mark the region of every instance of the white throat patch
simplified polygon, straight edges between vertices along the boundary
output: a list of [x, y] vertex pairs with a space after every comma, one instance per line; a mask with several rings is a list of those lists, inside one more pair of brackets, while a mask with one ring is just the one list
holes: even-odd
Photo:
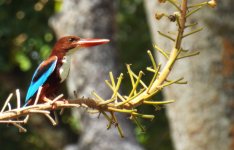
[[75, 52], [79, 50], [79, 47], [75, 47], [77, 48], [70, 49], [66, 54], [66, 56], [71, 55]]
[[69, 55], [67, 55], [63, 57], [62, 61], [62, 65], [59, 70], [60, 77], [61, 79], [60, 83], [64, 81], [67, 77], [69, 73], [71, 60], [71, 56]]

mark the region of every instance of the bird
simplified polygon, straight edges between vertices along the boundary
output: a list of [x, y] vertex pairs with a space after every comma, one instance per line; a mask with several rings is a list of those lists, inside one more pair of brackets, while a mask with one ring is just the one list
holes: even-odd
[[24, 107], [31, 105], [32, 105], [35, 100], [35, 98], [40, 87], [42, 87], [40, 94], [40, 97], [38, 103], [44, 103], [46, 102], [45, 98], [48, 98], [54, 95], [59, 88], [62, 82], [64, 82], [68, 76], [70, 70], [71, 58], [72, 54], [73, 54], [78, 50], [82, 48], [90, 47], [108, 43], [110, 41], [109, 39], [87, 38], [81, 38], [77, 36], [66, 36], [61, 38], [57, 41], [52, 49], [51, 53], [47, 59], [45, 60], [38, 66], [33, 75], [29, 86], [27, 92], [25, 99], [25, 102], [23, 106]]

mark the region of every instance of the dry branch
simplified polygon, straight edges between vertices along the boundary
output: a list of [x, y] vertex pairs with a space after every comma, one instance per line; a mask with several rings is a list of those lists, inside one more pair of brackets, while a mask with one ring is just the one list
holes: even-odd
[[200, 31], [202, 29], [197, 29], [190, 32], [191, 33], [184, 34], [184, 30], [187, 28], [193, 27], [198, 24], [186, 25], [186, 19], [198, 10], [192, 11], [188, 14], [189, 9], [202, 6], [210, 3], [202, 3], [187, 7], [187, 0], [182, 0], [180, 5], [171, 0], [166, 0], [174, 6], [179, 12], [175, 12], [177, 21], [171, 23], [176, 23], [178, 29], [175, 39], [159, 31], [159, 34], [173, 41], [174, 45], [171, 49], [170, 54], [155, 44], [156, 49], [167, 58], [167, 62], [162, 69], [161, 64], [157, 65], [151, 52], [147, 51], [153, 67], [146, 67], [149, 72], [153, 73], [153, 76], [149, 85], [145, 84], [142, 79], [143, 71], [141, 71], [137, 74], [132, 71], [130, 65], [127, 65], [128, 74], [132, 85], [132, 89], [129, 94], [122, 95], [119, 91], [124, 74], [123, 76], [122, 72], [116, 80], [111, 71], [109, 74], [110, 79], [105, 81], [107, 85], [113, 92], [112, 96], [108, 99], [104, 99], [94, 91], [92, 93], [95, 98], [78, 98], [75, 92], [76, 99], [72, 100], [64, 99], [62, 94], [53, 99], [43, 99], [48, 102], [42, 104], [38, 104], [41, 88], [38, 91], [34, 104], [31, 106], [21, 107], [20, 92], [16, 89], [16, 108], [12, 109], [11, 105], [12, 93], [10, 94], [2, 108], [0, 114], [0, 123], [9, 123], [17, 127], [21, 131], [26, 132], [26, 130], [21, 126], [26, 123], [32, 114], [41, 114], [47, 117], [53, 125], [57, 125], [56, 119], [53, 119], [50, 115], [50, 110], [63, 110], [66, 108], [78, 108], [82, 107], [86, 108], [88, 112], [97, 113], [102, 114], [107, 120], [109, 122], [108, 127], [109, 128], [113, 125], [117, 127], [120, 135], [122, 138], [124, 136], [120, 125], [118, 122], [115, 114], [116, 112], [129, 114], [131, 120], [134, 120], [139, 127], [144, 130], [137, 119], [138, 118], [153, 119], [155, 115], [149, 114], [142, 114], [138, 112], [137, 107], [143, 105], [149, 105], [156, 106], [174, 102], [174, 100], [162, 101], [155, 101], [151, 100], [152, 96], [160, 92], [163, 88], [172, 84], [185, 84], [188, 82], [182, 82], [183, 78], [175, 80], [167, 79], [176, 61], [184, 58], [191, 57], [198, 54], [198, 52], [194, 53], [189, 53], [182, 48], [182, 40], [187, 37]]

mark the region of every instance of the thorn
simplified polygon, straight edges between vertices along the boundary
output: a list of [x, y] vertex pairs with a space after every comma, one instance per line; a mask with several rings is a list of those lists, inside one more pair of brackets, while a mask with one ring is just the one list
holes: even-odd
[[29, 119], [29, 115], [27, 115], [24, 120], [24, 124], [26, 124], [27, 123]]
[[173, 41], [174, 43], [175, 39], [170, 36], [159, 31], [158, 32], [159, 34], [164, 37], [168, 39]]
[[[1, 113], [4, 111], [7, 106], [13, 95], [13, 93], [9, 94], [9, 95], [4, 104], [4, 105], [1, 110]], [[9, 106], [8, 105], [8, 107], [9, 107]]]
[[62, 115], [63, 114], [65, 109], [63, 108], [61, 109], [59, 114]]
[[99, 120], [101, 113], [101, 111], [99, 111], [99, 113], [97, 117]]
[[173, 5], [177, 10], [181, 12], [182, 11], [178, 5], [177, 5], [176, 1], [172, 0], [166, 0]]
[[55, 120], [48, 114], [45, 114], [45, 116], [49, 119], [53, 126], [56, 126], [57, 124]]
[[[165, 52], [160, 48], [156, 45], [154, 45], [154, 49], [155, 47], [157, 51], [158, 50], [166, 59], [169, 59], [169, 56], [165, 53], [167, 52]], [[156, 69], [155, 68], [155, 70], [156, 70]]]
[[202, 30], [204, 29], [202, 28], [198, 28], [200, 29], [197, 29], [193, 31], [191, 31], [191, 32], [184, 35], [183, 36], [182, 38], [184, 38], [191, 35], [201, 31]]
[[204, 6], [201, 6], [189, 12], [186, 16], [186, 18], [187, 18], [202, 8]]
[[39, 97], [41, 93], [42, 87], [40, 86], [37, 93], [36, 98], [33, 105], [36, 105], [38, 103]]
[[20, 108], [21, 104], [20, 105], [21, 99], [20, 101], [21, 97], [20, 99], [20, 93], [19, 89], [16, 89], [16, 95], [17, 99], [16, 97], [17, 103], [17, 108]]
[[73, 93], [76, 99], [77, 97], [78, 99], [78, 94], [76, 90], [74, 90]]
[[9, 103], [6, 105], [8, 106], [8, 110], [11, 110], [11, 104]]
[[199, 55], [201, 53], [199, 51], [186, 55], [178, 57], [177, 59], [180, 59], [194, 56]]
[[185, 28], [193, 27], [194, 26], [198, 25], [198, 23], [196, 22], [185, 26]]
[[155, 105], [160, 105], [167, 104], [175, 102], [175, 100], [169, 100], [165, 101], [143, 101], [144, 104]]
[[61, 98], [65, 95], [61, 94], [52, 100], [52, 104], [61, 99]]
[[18, 128], [19, 128], [19, 132], [27, 132], [27, 130], [23, 127], [17, 123], [11, 123]]

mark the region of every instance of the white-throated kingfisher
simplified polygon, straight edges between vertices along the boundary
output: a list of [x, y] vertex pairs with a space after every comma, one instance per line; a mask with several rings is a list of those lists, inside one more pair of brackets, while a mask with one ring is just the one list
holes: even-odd
[[71, 56], [73, 53], [81, 48], [89, 47], [107, 43], [110, 41], [107, 39], [83, 39], [77, 36], [67, 36], [58, 40], [54, 47], [53, 48], [51, 53], [49, 57], [40, 64], [33, 75], [31, 82], [26, 95], [25, 102], [25, 106], [33, 104], [33, 102], [38, 91], [41, 86], [42, 88], [40, 95], [39, 103], [42, 103], [44, 98], [48, 98], [55, 95], [53, 94], [59, 89], [60, 85], [67, 77], [69, 73], [71, 60]]

